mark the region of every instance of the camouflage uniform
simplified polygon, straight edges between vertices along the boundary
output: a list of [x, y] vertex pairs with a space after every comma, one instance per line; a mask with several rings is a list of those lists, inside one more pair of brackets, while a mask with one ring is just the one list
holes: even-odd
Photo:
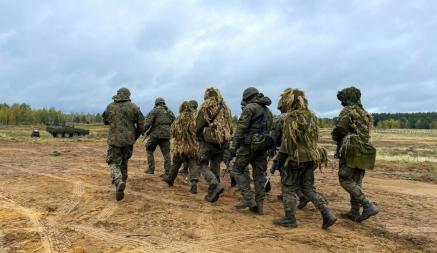
[[[362, 221], [378, 213], [377, 207], [369, 201], [362, 189], [362, 182], [365, 174], [365, 170], [360, 168], [351, 168], [347, 166], [345, 158], [339, 153], [343, 141], [346, 136], [353, 135], [357, 135], [361, 143], [370, 143], [370, 132], [372, 124], [372, 117], [363, 107], [360, 100], [361, 96], [360, 90], [352, 86], [353, 87], [346, 88], [339, 92], [337, 96], [344, 107], [337, 120], [335, 127], [332, 132], [332, 139], [337, 142], [337, 151], [336, 156], [340, 159], [339, 178], [340, 185], [350, 194], [351, 211], [341, 216], [356, 221]], [[360, 209], [363, 205], [363, 212], [360, 216]]]
[[155, 106], [153, 110], [149, 112], [146, 118], [146, 127], [148, 136], [148, 140], [146, 144], [148, 167], [145, 171], [145, 173], [153, 174], [155, 170], [154, 152], [157, 146], [159, 145], [162, 154], [164, 158], [164, 166], [165, 174], [168, 174], [171, 166], [170, 145], [170, 126], [175, 118], [173, 112], [166, 107], [165, 102], [163, 98], [157, 98], [155, 102]]
[[133, 146], [136, 140], [144, 131], [144, 118], [142, 113], [136, 105], [130, 101], [130, 94], [129, 90], [125, 88], [121, 88], [113, 98], [114, 102], [108, 105], [102, 116], [105, 125], [109, 125], [109, 130], [107, 143], [108, 143], [107, 159], [106, 160], [111, 170], [112, 184], [117, 187], [116, 197], [119, 201], [124, 197], [124, 193], [123, 193], [128, 175], [128, 159], [132, 156]]
[[[232, 118], [231, 113], [225, 102], [223, 100], [218, 89], [208, 88], [205, 92], [205, 100], [200, 109], [196, 118], [196, 132], [200, 142], [200, 165], [202, 172], [211, 170], [214, 175], [216, 180], [220, 183], [220, 164], [223, 160], [223, 153], [229, 146], [229, 142], [232, 132]], [[209, 134], [210, 138], [204, 135], [216, 130], [223, 136], [216, 136], [213, 134]]]
[[[179, 172], [180, 173], [184, 175], [188, 175], [189, 168], [189, 164], [188, 162], [184, 162], [182, 167]], [[198, 106], [198, 102], [195, 100], [190, 100], [189, 102], [189, 106], [190, 104], [192, 110], [197, 113]]]
[[[172, 187], [182, 164], [186, 161], [189, 165], [189, 171], [192, 185], [191, 190], [192, 193], [197, 193], [197, 183], [200, 172], [199, 167], [197, 162], [199, 153], [198, 150], [198, 143], [196, 133], [196, 124], [195, 113], [189, 103], [185, 101], [182, 104], [180, 108], [180, 113], [172, 125], [171, 129], [172, 131], [173, 144], [172, 148], [173, 158], [173, 165], [168, 176], [165, 176], [163, 180], [169, 184]], [[209, 184], [208, 195], [206, 195], [205, 199], [210, 202], [214, 202], [218, 200], [219, 196], [224, 190], [217, 180], [212, 172], [207, 170], [203, 172], [205, 178]]]
[[274, 220], [274, 224], [290, 227], [296, 227], [296, 222], [295, 213], [297, 205], [297, 193], [300, 189], [306, 197], [320, 210], [323, 218], [323, 228], [327, 228], [335, 223], [336, 219], [335, 215], [331, 212], [324, 197], [315, 190], [314, 183], [314, 171], [319, 163], [321, 155], [319, 154], [318, 141], [318, 122], [316, 117], [313, 112], [309, 110], [303, 92], [299, 90], [286, 89], [282, 95], [281, 101], [283, 108], [288, 112], [284, 115], [283, 122], [284, 126], [277, 160], [274, 164], [279, 168], [283, 167], [283, 172], [281, 175], [281, 179], [283, 198], [283, 204], [285, 212], [285, 216], [281, 218]]
[[[279, 148], [281, 145], [283, 122], [285, 115], [285, 110], [281, 108], [283, 107], [281, 105], [281, 101], [279, 101], [278, 106], [278, 110], [280, 110], [282, 114], [278, 116], [274, 116], [273, 121], [272, 129], [270, 133], [270, 135], [272, 139], [275, 146], [275, 147]], [[298, 209], [302, 209], [307, 205], [310, 200], [304, 195], [300, 189], [297, 189], [297, 194], [299, 198], [299, 202]], [[282, 200], [282, 192], [278, 197], [279, 200]], [[275, 157], [274, 160], [278, 160]], [[280, 173], [282, 174], [282, 172], [280, 169]], [[272, 174], [275, 171], [271, 171]]]
[[[264, 183], [266, 183], [267, 155], [267, 142], [271, 141], [268, 135], [272, 125], [272, 112], [266, 107], [271, 104], [271, 100], [263, 95], [255, 88], [252, 87], [247, 89], [243, 93], [243, 100], [247, 103], [239, 118], [236, 132], [233, 141], [234, 148], [236, 151], [236, 159], [232, 171], [241, 191], [242, 197], [242, 201], [235, 205], [236, 209], [248, 208], [252, 211], [257, 213], [262, 214], [263, 210], [263, 202], [265, 195]], [[250, 189], [249, 175], [246, 169], [250, 163], [252, 166], [252, 176], [254, 181], [255, 193], [255, 198]], [[265, 145], [261, 144], [255, 149], [255, 140], [263, 140]]]

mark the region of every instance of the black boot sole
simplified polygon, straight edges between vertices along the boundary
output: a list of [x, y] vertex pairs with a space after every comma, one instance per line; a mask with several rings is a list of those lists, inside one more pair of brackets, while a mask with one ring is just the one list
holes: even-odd
[[124, 192], [126, 185], [123, 181], [122, 183], [121, 183], [117, 186], [116, 193], [116, 200], [118, 201], [122, 201], [120, 200], [124, 199]]
[[[209, 202], [213, 203], [217, 201], [222, 193], [224, 192], [224, 188], [222, 186], [219, 191], [217, 191], [214, 195], [214, 192]], [[215, 193], [215, 190], [214, 191]]]
[[379, 210], [377, 210], [377, 211], [364, 216], [362, 215], [357, 218], [356, 221], [357, 222], [359, 223], [368, 219], [373, 216], [377, 215], [379, 212]]
[[337, 218], [335, 218], [328, 221], [328, 222], [323, 224], [322, 227], [323, 229], [327, 229], [333, 225], [334, 225], [337, 220]]

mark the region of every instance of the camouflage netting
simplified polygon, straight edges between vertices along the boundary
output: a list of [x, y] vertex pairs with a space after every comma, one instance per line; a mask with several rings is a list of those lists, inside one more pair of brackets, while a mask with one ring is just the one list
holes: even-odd
[[297, 162], [316, 161], [320, 164], [321, 158], [318, 145], [319, 131], [317, 118], [313, 112], [308, 107], [308, 103], [303, 92], [297, 89], [289, 89], [284, 90], [281, 96], [281, 106], [286, 110], [286, 114], [284, 118], [283, 134], [283, 138], [281, 150], [289, 155], [289, 159]]
[[[232, 134], [232, 115], [230, 110], [224, 101], [219, 90], [211, 87], [206, 89], [204, 97], [204, 101], [200, 108], [199, 112], [203, 115], [206, 122], [208, 122], [209, 127], [213, 128], [214, 134], [218, 138], [218, 143], [223, 143], [231, 140]], [[213, 120], [210, 118], [217, 114], [217, 115]], [[217, 113], [218, 110], [220, 110], [218, 114]]]
[[184, 101], [181, 105], [179, 109], [179, 115], [171, 125], [172, 142], [171, 149], [172, 155], [185, 155], [193, 158], [197, 157], [199, 149], [195, 131], [196, 131], [195, 123], [196, 117], [196, 112], [193, 110], [188, 101]]

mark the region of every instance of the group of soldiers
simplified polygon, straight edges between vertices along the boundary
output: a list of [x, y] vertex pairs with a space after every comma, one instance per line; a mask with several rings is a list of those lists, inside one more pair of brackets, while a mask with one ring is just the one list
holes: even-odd
[[[198, 191], [197, 185], [201, 174], [209, 185], [205, 200], [209, 202], [216, 202], [225, 189], [220, 181], [221, 175], [220, 166], [223, 161], [227, 165], [234, 163], [230, 170], [231, 182], [238, 187], [242, 199], [235, 205], [235, 209], [247, 209], [256, 214], [263, 214], [264, 201], [271, 176], [278, 170], [281, 177], [281, 193], [279, 197], [283, 202], [284, 216], [274, 220], [274, 224], [287, 227], [297, 227], [295, 214], [297, 208], [303, 208], [310, 200], [320, 212], [323, 220], [322, 228], [326, 229], [334, 224], [337, 218], [328, 205], [328, 201], [321, 193], [317, 192], [314, 183], [314, 171], [328, 160], [326, 150], [319, 146], [319, 134], [318, 119], [309, 107], [303, 90], [289, 88], [284, 90], [279, 98], [278, 109], [282, 114], [274, 117], [268, 107], [273, 102], [252, 86], [244, 90], [241, 102], [242, 111], [235, 129], [232, 124], [232, 115], [219, 90], [211, 87], [206, 89], [203, 102], [198, 110], [198, 103], [194, 100], [181, 102], [178, 117], [167, 107], [164, 98], [157, 98], [153, 109], [145, 118], [137, 105], [131, 102], [129, 89], [120, 88], [103, 114], [104, 123], [109, 126], [107, 162], [111, 170], [112, 183], [115, 187], [116, 201], [123, 200], [128, 174], [128, 161], [132, 154], [134, 142], [143, 134], [147, 140], [146, 146], [148, 165], [144, 172], [150, 174], [155, 174], [154, 150], [159, 146], [164, 158], [164, 168], [163, 181], [172, 187], [180, 170], [185, 170], [189, 177], [191, 184], [190, 191], [195, 195]], [[337, 120], [331, 137], [338, 144], [335, 157], [339, 159], [339, 183], [350, 195], [351, 210], [341, 216], [356, 222], [361, 222], [378, 213], [378, 209], [366, 196], [362, 189], [362, 182], [366, 169], [372, 169], [374, 162], [374, 149], [370, 142], [371, 115], [362, 107], [360, 90], [352, 86], [339, 91], [337, 97], [344, 107]], [[267, 169], [269, 159], [273, 159], [270, 170]], [[250, 189], [253, 180], [254, 191]]]

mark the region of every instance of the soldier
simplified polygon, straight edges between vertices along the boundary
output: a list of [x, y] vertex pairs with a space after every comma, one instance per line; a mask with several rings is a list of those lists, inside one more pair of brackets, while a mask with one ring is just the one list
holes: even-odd
[[[181, 170], [178, 172], [185, 176], [188, 175], [189, 165], [189, 163], [188, 162], [184, 162], [183, 166]], [[191, 107], [192, 110], [196, 113], [197, 113], [198, 106], [198, 102], [195, 100], [191, 100], [188, 102]]]
[[[368, 199], [362, 189], [362, 183], [365, 172], [365, 168], [359, 165], [355, 166], [349, 164], [345, 151], [354, 149], [348, 149], [347, 145], [354, 142], [363, 147], [370, 147], [370, 151], [373, 148], [370, 143], [370, 132], [372, 124], [372, 117], [363, 107], [360, 100], [361, 96], [360, 90], [352, 86], [344, 89], [338, 92], [337, 97], [341, 102], [343, 108], [336, 122], [335, 128], [332, 132], [332, 139], [337, 142], [337, 148], [336, 157], [338, 157], [340, 162], [339, 175], [339, 181], [341, 185], [350, 195], [351, 208], [349, 212], [341, 215], [342, 217], [359, 222], [363, 221], [378, 213], [378, 208], [372, 203]], [[360, 214], [361, 205], [364, 211]], [[367, 169], [373, 169], [372, 165]], [[374, 166], [374, 155], [373, 158], [373, 164]]]
[[286, 215], [273, 221], [273, 224], [288, 227], [297, 227], [295, 215], [297, 204], [297, 191], [300, 189], [303, 193], [320, 211], [323, 218], [323, 223], [322, 228], [326, 229], [335, 223], [336, 217], [328, 207], [325, 198], [315, 190], [314, 183], [314, 171], [320, 163], [321, 157], [318, 146], [319, 131], [317, 118], [313, 112], [308, 108], [308, 103], [302, 91], [290, 89], [286, 89], [283, 93], [281, 99], [282, 106], [286, 113], [283, 118], [283, 129], [281, 145], [277, 157], [277, 161], [272, 165], [272, 169], [279, 168], [283, 168], [281, 179], [283, 198], [283, 204]]
[[223, 153], [229, 146], [229, 142], [231, 138], [233, 130], [232, 125], [232, 115], [230, 110], [226, 104], [218, 89], [210, 87], [206, 89], [204, 99], [196, 118], [196, 132], [200, 142], [200, 164], [203, 172], [209, 166], [217, 179], [220, 183], [220, 164], [223, 159]]
[[232, 116], [230, 110], [226, 104], [218, 89], [210, 87], [206, 89], [203, 102], [196, 118], [196, 131], [200, 144], [200, 165], [203, 171], [207, 170], [207, 167], [210, 166], [210, 169], [214, 174], [216, 178], [220, 183], [220, 164], [223, 159], [223, 153], [229, 146], [229, 142], [231, 138], [233, 129], [232, 126]]
[[108, 141], [108, 148], [106, 161], [111, 169], [112, 184], [116, 187], [116, 200], [119, 201], [124, 198], [124, 190], [126, 186], [126, 181], [128, 177], [128, 161], [132, 155], [133, 149], [133, 145], [139, 136], [144, 133], [144, 116], [140, 110], [130, 99], [130, 91], [126, 88], [121, 88], [113, 98], [114, 102], [108, 105], [102, 116], [105, 125], [109, 125]]
[[[196, 193], [197, 191], [197, 179], [200, 174], [197, 162], [199, 153], [198, 150], [199, 148], [196, 133], [196, 114], [188, 102], [183, 102], [180, 108], [180, 114], [172, 125], [173, 146], [172, 151], [174, 160], [169, 176], [165, 176], [164, 180], [169, 186], [173, 185], [179, 169], [183, 162], [188, 162], [189, 164], [190, 175], [192, 182], [191, 192]], [[223, 193], [224, 189], [219, 183], [214, 174], [209, 170], [207, 169], [202, 172], [209, 184], [208, 193], [205, 197], [206, 200], [210, 202], [216, 202], [219, 198], [220, 194]]]
[[[268, 136], [271, 129], [272, 121], [272, 112], [266, 107], [271, 104], [271, 100], [258, 91], [255, 87], [249, 87], [243, 93], [242, 104], [246, 104], [238, 121], [237, 129], [233, 141], [232, 152], [236, 152], [236, 159], [232, 171], [242, 194], [242, 200], [234, 206], [238, 209], [248, 208], [253, 212], [259, 214], [263, 214], [263, 203], [265, 195], [264, 185], [266, 181], [267, 157], [267, 151], [272, 144], [271, 138]], [[249, 175], [246, 169], [250, 163], [252, 166], [252, 174], [255, 190], [255, 198], [250, 189]]]
[[[282, 106], [282, 100], [279, 100], [277, 108], [281, 113], [281, 115], [273, 117], [273, 122], [272, 129], [270, 133], [270, 134], [273, 140], [275, 147], [279, 148], [281, 144], [282, 133], [283, 125], [283, 119], [286, 115], [286, 111]], [[305, 197], [305, 196], [300, 189], [296, 191], [299, 198], [299, 205], [296, 207], [299, 209], [303, 209], [310, 201], [309, 199]], [[279, 196], [278, 194], [278, 199], [282, 201], [282, 192]], [[271, 170], [271, 174], [275, 173]], [[280, 169], [280, 173], [282, 173], [281, 171]]]
[[162, 154], [164, 158], [164, 167], [165, 175], [168, 175], [171, 166], [170, 147], [170, 126], [174, 120], [175, 117], [172, 111], [168, 109], [163, 98], [159, 97], [155, 101], [155, 106], [152, 111], [147, 114], [146, 119], [146, 134], [149, 138], [146, 144], [148, 167], [144, 172], [150, 174], [154, 174], [155, 168], [154, 152], [157, 146], [159, 145]]

